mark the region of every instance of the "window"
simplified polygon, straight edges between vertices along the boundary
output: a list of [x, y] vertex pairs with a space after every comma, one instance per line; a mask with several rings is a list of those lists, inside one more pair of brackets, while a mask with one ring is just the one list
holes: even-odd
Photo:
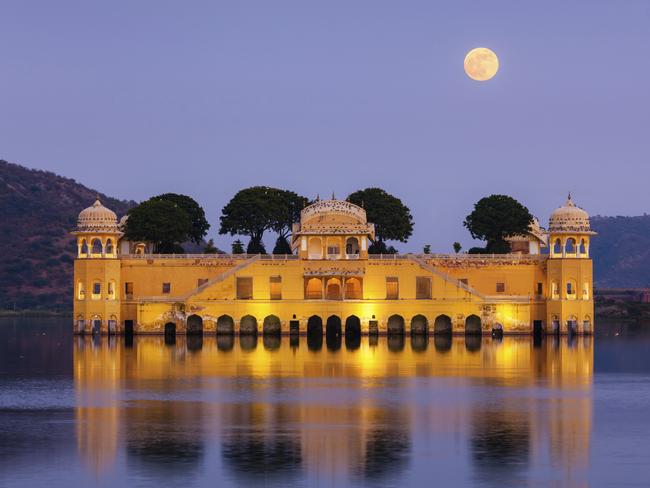
[[584, 283], [583, 286], [583, 300], [589, 300], [589, 285], [588, 283]]
[[556, 282], [552, 282], [551, 287], [552, 298], [554, 299], [558, 299], [559, 298], [559, 294], [558, 283]]
[[282, 288], [281, 290], [282, 285], [281, 276], [272, 276], [269, 278], [270, 292], [270, 300], [282, 300]]
[[101, 298], [101, 283], [99, 282], [94, 282], [92, 288], [92, 299], [96, 300]]
[[252, 291], [252, 277], [237, 277], [236, 282], [236, 295], [237, 299], [252, 299], [253, 294]]
[[79, 282], [78, 285], [78, 299], [80, 300], [84, 300], [85, 298], [85, 291], [84, 284], [81, 282]]
[[338, 255], [340, 252], [339, 247], [335, 245], [331, 245], [327, 247], [327, 251], [328, 255]]
[[100, 240], [98, 239], [93, 239], [91, 243], [92, 247], [92, 249], [91, 250], [92, 254], [102, 254], [102, 244]]
[[115, 298], [115, 283], [112, 281], [111, 280], [108, 284], [107, 289], [107, 293], [108, 297], [110, 300], [114, 300]]
[[106, 254], [113, 254], [113, 247], [112, 240], [110, 239], [108, 239], [106, 243], [106, 247], [105, 250]]
[[431, 277], [416, 277], [416, 299], [431, 299]]
[[539, 282], [537, 283], [536, 294], [539, 295], [543, 295], [543, 283]]
[[566, 292], [568, 297], [574, 297], [576, 292], [573, 282], [569, 281], [566, 285]]
[[496, 292], [499, 293], [504, 293], [505, 291], [505, 283], [501, 282], [497, 282], [496, 285]]
[[165, 294], [169, 294], [171, 291], [171, 283], [167, 282], [163, 283], [162, 284], [162, 293]]
[[322, 299], [323, 295], [323, 284], [321, 278], [313, 277], [309, 279], [305, 278], [305, 299]]
[[386, 277], [386, 299], [391, 300], [397, 300], [399, 297], [399, 282], [397, 277]]
[[207, 283], [208, 281], [208, 279], [206, 278], [199, 278], [198, 281], [197, 286], [200, 287]]
[[133, 288], [134, 290], [133, 282], [125, 282], [125, 292], [126, 298], [131, 298], [133, 294]]

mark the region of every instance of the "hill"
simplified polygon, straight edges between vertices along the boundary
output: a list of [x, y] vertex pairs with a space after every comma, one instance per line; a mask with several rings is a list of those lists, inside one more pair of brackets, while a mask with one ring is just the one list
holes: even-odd
[[591, 220], [592, 227], [598, 234], [591, 242], [591, 253], [594, 258], [594, 279], [595, 287], [606, 288], [637, 288], [650, 286], [650, 214], [641, 216], [627, 217], [622, 216], [612, 217], [594, 216]]
[[76, 219], [80, 210], [90, 205], [98, 194], [105, 204], [120, 216], [136, 203], [112, 198], [78, 183], [72, 179], [62, 177], [50, 172], [34, 170], [0, 160], [0, 276], [0, 309], [70, 309], [72, 302], [72, 266], [75, 250], [74, 238], [68, 233], [76, 227]]

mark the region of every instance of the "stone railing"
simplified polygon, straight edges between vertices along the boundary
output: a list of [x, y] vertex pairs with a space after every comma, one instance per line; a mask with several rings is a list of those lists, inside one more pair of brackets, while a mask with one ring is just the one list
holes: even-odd
[[271, 254], [189, 254], [121, 254], [120, 257], [124, 259], [195, 259], [216, 260], [220, 259], [227, 260], [231, 260], [235, 259], [240, 260], [244, 260], [259, 256], [261, 260], [277, 260], [281, 261], [299, 259], [298, 255], [288, 254], [277, 255]]

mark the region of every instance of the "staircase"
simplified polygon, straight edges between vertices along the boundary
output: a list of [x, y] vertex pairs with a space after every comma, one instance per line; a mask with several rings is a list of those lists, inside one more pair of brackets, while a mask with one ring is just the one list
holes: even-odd
[[249, 266], [260, 259], [261, 255], [254, 255], [241, 263], [221, 274], [209, 280], [189, 293], [185, 295], [178, 298], [178, 301], [186, 301], [191, 297], [203, 291], [213, 285], [222, 281], [236, 273], [241, 270]]
[[482, 299], [486, 299], [484, 295], [480, 293], [475, 289], [450, 276], [447, 274], [440, 271], [436, 268], [428, 263], [423, 259], [415, 255], [408, 254], [408, 259], [414, 262], [427, 271], [439, 277], [445, 281], [457, 287], [462, 289], [475, 296]]

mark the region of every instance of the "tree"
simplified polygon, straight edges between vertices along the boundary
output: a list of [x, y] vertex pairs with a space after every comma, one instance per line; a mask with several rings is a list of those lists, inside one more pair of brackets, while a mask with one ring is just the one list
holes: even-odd
[[287, 238], [280, 235], [277, 239], [273, 250], [273, 254], [292, 254], [292, 250]]
[[375, 224], [375, 241], [369, 248], [369, 253], [384, 253], [391, 250], [385, 245], [385, 240], [394, 240], [406, 243], [413, 231], [413, 220], [409, 208], [403, 204], [400, 199], [379, 188], [367, 188], [350, 194], [347, 199], [350, 202], [365, 208], [367, 215], [368, 221]]
[[[512, 197], [505, 195], [492, 195], [479, 200], [474, 206], [474, 210], [466, 218], [463, 224], [470, 232], [473, 238], [486, 241], [485, 253], [506, 253], [511, 250], [506, 238], [527, 233], [532, 222], [533, 218], [528, 209]], [[472, 248], [476, 250], [480, 248]]]
[[275, 191], [272, 195], [273, 205], [273, 221], [271, 226], [273, 230], [279, 234], [286, 242], [291, 231], [292, 225], [300, 220], [300, 214], [303, 208], [309, 204], [309, 200], [305, 197], [299, 195], [292, 191], [275, 189]]
[[244, 249], [242, 241], [238, 239], [232, 242], [231, 249], [232, 254], [244, 254]]
[[153, 243], [155, 253], [169, 253], [184, 252], [180, 243], [190, 240], [193, 232], [192, 222], [186, 211], [171, 201], [159, 199], [149, 199], [128, 211], [128, 217], [124, 230], [126, 238], [131, 241], [147, 241]]
[[217, 254], [219, 251], [214, 244], [214, 240], [213, 239], [209, 239], [209, 240], [204, 248], [204, 253], [209, 254]]
[[430, 254], [431, 252], [431, 245], [429, 244], [425, 244], [423, 248], [423, 253], [426, 254]]
[[204, 210], [195, 200], [188, 196], [180, 194], [170, 193], [166, 193], [151, 198], [150, 200], [165, 200], [173, 203], [186, 212], [191, 222], [191, 231], [186, 239], [194, 242], [200, 244], [210, 227], [206, 219]]
[[458, 242], [454, 242], [453, 245], [454, 252], [457, 254], [461, 251], [462, 247], [460, 243]]
[[263, 241], [256, 241], [251, 238], [247, 246], [246, 253], [249, 254], [266, 254], [266, 250]]

